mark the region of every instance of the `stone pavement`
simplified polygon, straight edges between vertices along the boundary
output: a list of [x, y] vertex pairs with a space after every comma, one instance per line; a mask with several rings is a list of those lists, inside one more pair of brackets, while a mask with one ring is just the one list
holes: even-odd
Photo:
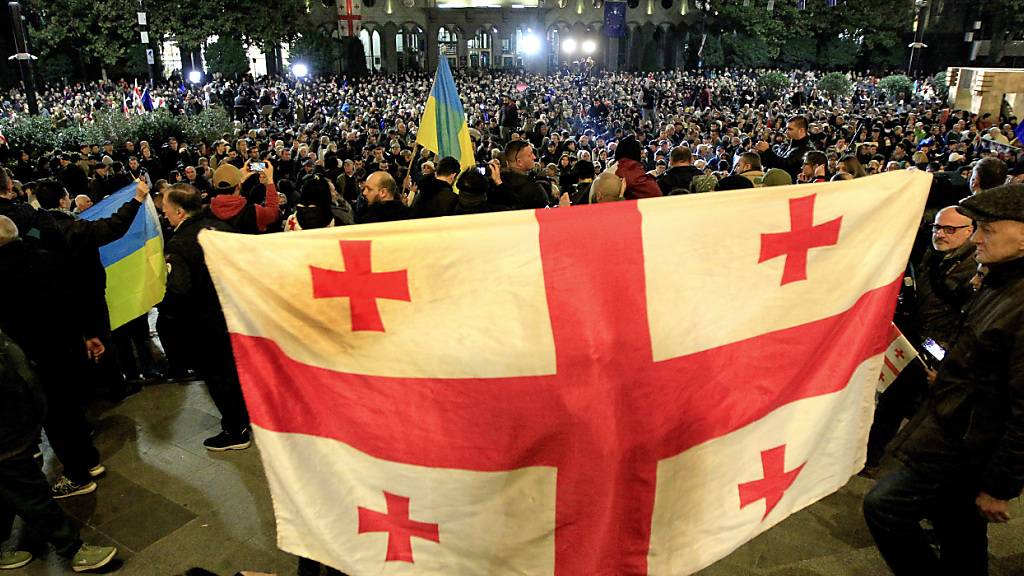
[[[93, 494], [63, 500], [64, 509], [83, 524], [83, 537], [87, 542], [117, 545], [120, 550], [118, 575], [166, 576], [180, 574], [190, 567], [198, 566], [226, 576], [243, 569], [295, 575], [296, 559], [276, 549], [274, 520], [267, 486], [257, 449], [216, 454], [204, 451], [201, 441], [219, 430], [217, 413], [201, 383], [152, 385], [118, 405], [93, 405], [92, 415], [97, 423], [97, 444], [108, 471]], [[889, 574], [875, 550], [860, 513], [861, 499], [872, 483], [856, 477], [841, 491], [794, 515], [699, 574], [703, 576], [872, 576]], [[990, 528], [991, 576], [1024, 576], [1024, 507], [1018, 499], [1013, 506], [1014, 522]], [[12, 540], [36, 547], [37, 559], [24, 568], [8, 572], [20, 576], [71, 574], [53, 553], [41, 548], [20, 527], [20, 520]], [[52, 453], [46, 452], [46, 473], [54, 477]]]

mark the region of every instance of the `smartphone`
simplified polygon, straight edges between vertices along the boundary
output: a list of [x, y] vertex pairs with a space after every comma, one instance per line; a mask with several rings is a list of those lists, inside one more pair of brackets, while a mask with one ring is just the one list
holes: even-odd
[[931, 338], [926, 338], [923, 343], [923, 347], [928, 353], [932, 357], [939, 362], [943, 360], [946, 353], [946, 350]]
[[488, 167], [486, 166], [477, 166], [477, 170], [481, 175], [486, 176], [488, 175]]
[[266, 162], [251, 162], [249, 165], [249, 170], [252, 172], [259, 172], [265, 170], [266, 166]]

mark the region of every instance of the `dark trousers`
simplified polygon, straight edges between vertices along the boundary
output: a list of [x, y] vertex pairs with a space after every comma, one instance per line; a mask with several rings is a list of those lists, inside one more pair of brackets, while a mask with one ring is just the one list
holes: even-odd
[[[942, 576], [988, 576], [987, 540], [987, 523], [974, 504], [978, 491], [977, 487], [947, 479], [933, 480], [902, 465], [898, 470], [882, 478], [866, 496], [863, 504], [865, 519], [881, 555], [896, 576], [915, 576], [924, 574]], [[936, 554], [920, 524], [922, 519], [929, 519], [934, 526], [939, 550]]]
[[225, 326], [218, 326], [214, 322], [212, 326], [207, 326], [199, 333], [191, 334], [197, 347], [193, 349], [192, 359], [207, 385], [211, 398], [221, 414], [221, 425], [223, 430], [230, 433], [239, 433], [249, 425], [249, 419], [237, 373], [229, 337]]
[[[318, 562], [302, 557], [298, 557], [298, 576], [321, 576], [322, 570], [325, 567]], [[334, 568], [326, 567], [326, 576], [345, 576], [344, 574]]]
[[188, 335], [183, 333], [183, 323], [181, 319], [161, 310], [158, 315], [156, 326], [158, 335], [166, 357], [168, 365], [167, 371], [169, 376], [177, 377], [182, 376], [189, 370], [194, 368], [188, 349]]
[[927, 377], [920, 363], [915, 360], [906, 366], [894, 382], [879, 396], [868, 441], [866, 465], [874, 467], [879, 465], [884, 455], [886, 447], [896, 435], [904, 418], [911, 419], [927, 390]]
[[13, 457], [0, 462], [0, 542], [6, 541], [10, 536], [15, 515], [20, 516], [30, 528], [55, 546], [57, 553], [64, 557], [71, 557], [77, 552], [82, 543], [79, 537], [79, 530], [51, 496], [49, 486], [38, 465], [32, 457], [34, 446]]
[[77, 483], [86, 483], [90, 481], [88, 470], [99, 463], [99, 454], [92, 442], [91, 434], [92, 430], [86, 418], [82, 403], [81, 380], [87, 361], [71, 351], [68, 354], [56, 355], [38, 364], [38, 375], [47, 401], [48, 409], [43, 426], [52, 449], [63, 465], [64, 475]]
[[158, 361], [158, 353], [150, 335], [148, 314], [144, 314], [116, 329], [112, 333], [119, 362], [124, 375], [129, 380], [136, 380], [141, 376], [146, 377], [155, 375], [159, 372]]

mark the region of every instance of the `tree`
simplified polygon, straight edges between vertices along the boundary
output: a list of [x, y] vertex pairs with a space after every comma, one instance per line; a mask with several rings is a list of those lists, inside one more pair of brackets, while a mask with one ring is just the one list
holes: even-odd
[[239, 38], [229, 37], [219, 37], [217, 41], [208, 45], [205, 51], [205, 57], [208, 70], [213, 73], [219, 73], [226, 77], [236, 78], [249, 72], [249, 63], [245, 48]]
[[913, 81], [904, 74], [886, 76], [878, 82], [878, 89], [884, 93], [890, 101], [905, 100], [909, 100], [913, 90]]
[[339, 55], [336, 43], [329, 37], [316, 30], [298, 37], [298, 38], [290, 44], [290, 61], [295, 62], [301, 61], [307, 64], [312, 74], [328, 74], [337, 72]]
[[856, 63], [859, 46], [850, 38], [846, 38], [837, 36], [830, 39], [821, 46], [819, 52], [819, 64], [828, 69], [839, 69], [848, 70]]
[[813, 68], [817, 63], [817, 43], [813, 37], [797, 36], [789, 39], [781, 47], [778, 59], [779, 64], [792, 68]]
[[822, 77], [818, 83], [818, 89], [831, 99], [849, 96], [852, 89], [852, 83], [847, 76], [839, 72], [831, 72]]
[[48, 58], [71, 51], [79, 52], [85, 61], [105, 69], [114, 66], [133, 50], [141, 50], [137, 43], [135, 15], [137, 4], [132, 0], [31, 0], [26, 8], [38, 15], [30, 33], [35, 47], [41, 58]]
[[767, 90], [772, 97], [776, 98], [783, 92], [790, 87], [791, 83], [790, 79], [786, 74], [779, 72], [768, 72], [759, 76], [758, 81], [759, 86]]
[[725, 56], [720, 35], [715, 34], [709, 34], [705, 43], [703, 53], [703, 62], [705, 67], [712, 68], [720, 68], [726, 65]]
[[744, 34], [726, 36], [722, 41], [727, 54], [726, 59], [732, 66], [744, 68], [761, 68], [769, 66], [779, 54], [780, 47], [774, 43], [770, 44], [761, 38]]

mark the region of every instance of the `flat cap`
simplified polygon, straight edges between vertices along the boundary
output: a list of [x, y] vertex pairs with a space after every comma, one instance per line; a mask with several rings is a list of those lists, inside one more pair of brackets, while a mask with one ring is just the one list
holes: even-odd
[[982, 191], [974, 195], [961, 200], [957, 208], [958, 212], [977, 221], [986, 221], [1009, 220], [1024, 222], [1024, 184], [1008, 184]]

